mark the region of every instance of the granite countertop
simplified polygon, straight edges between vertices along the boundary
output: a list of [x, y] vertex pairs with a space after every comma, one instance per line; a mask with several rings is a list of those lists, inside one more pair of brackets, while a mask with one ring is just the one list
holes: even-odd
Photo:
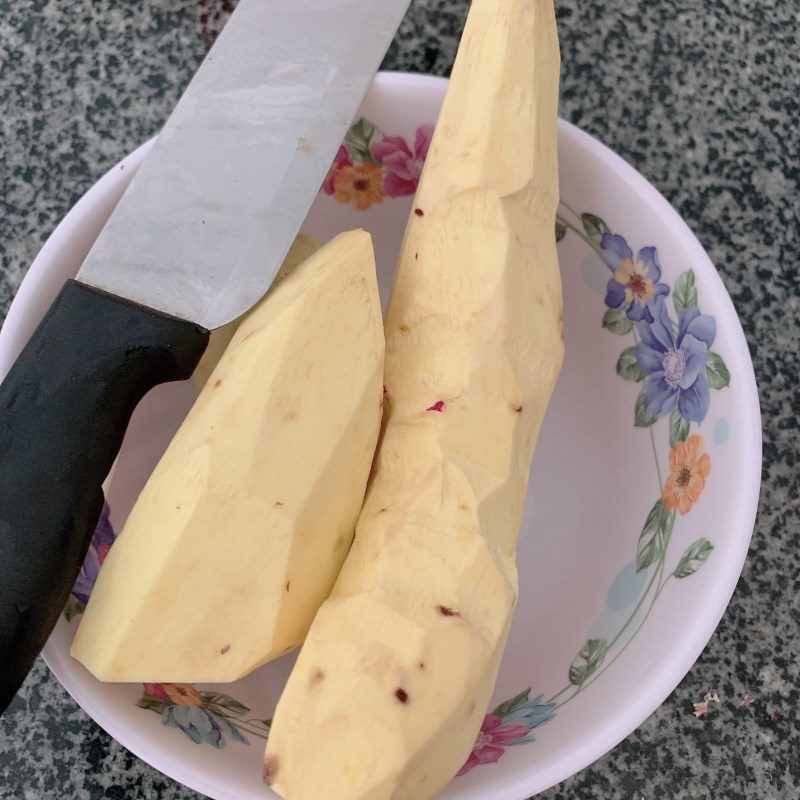
[[[765, 439], [761, 505], [750, 555], [732, 602], [705, 653], [665, 704], [623, 743], [591, 767], [540, 796], [547, 800], [628, 798], [788, 800], [800, 796], [800, 722], [797, 715], [800, 635], [800, 428], [800, 276], [798, 272], [800, 189], [800, 23], [797, 0], [628, 0], [622, 3], [557, 0], [563, 55], [562, 115], [607, 143], [649, 178], [681, 212], [712, 256], [740, 314], [759, 380]], [[223, 0], [0, 0], [0, 203], [0, 314], [4, 315], [27, 266], [61, 217], [108, 167], [158, 130], [234, 3]], [[199, 797], [138, 760], [93, 724], [39, 662], [0, 724], [0, 798], [131, 799], [189, 800]], [[385, 62], [387, 68], [445, 74], [450, 71], [468, 0], [415, 0]], [[696, 719], [692, 706], [710, 689], [720, 695], [714, 711]]]

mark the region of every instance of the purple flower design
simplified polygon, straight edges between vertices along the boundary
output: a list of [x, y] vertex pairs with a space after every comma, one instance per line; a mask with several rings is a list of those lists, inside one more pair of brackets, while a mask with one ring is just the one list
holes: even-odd
[[653, 322], [652, 310], [655, 303], [669, 292], [669, 287], [663, 283], [659, 283], [661, 272], [656, 249], [652, 247], [641, 248], [635, 258], [631, 249], [624, 238], [619, 234], [604, 233], [600, 243], [600, 257], [613, 274], [607, 285], [606, 304], [609, 308], [617, 309], [624, 307], [628, 318], [635, 322], [645, 321], [649, 323]]
[[647, 412], [656, 416], [662, 416], [671, 412], [676, 405], [682, 418], [699, 423], [705, 418], [709, 405], [710, 393], [705, 371], [710, 347], [715, 339], [716, 329], [714, 318], [700, 313], [697, 307], [684, 308], [680, 313], [676, 333], [664, 302], [660, 301], [653, 308], [654, 319], [651, 325], [641, 321], [637, 326], [641, 340], [636, 349], [637, 365], [648, 378], [644, 388], [644, 401]]
[[103, 563], [115, 538], [115, 534], [109, 519], [110, 511], [108, 504], [104, 503], [90, 546], [71, 593], [76, 599], [85, 605], [91, 593], [99, 573], [100, 567]]

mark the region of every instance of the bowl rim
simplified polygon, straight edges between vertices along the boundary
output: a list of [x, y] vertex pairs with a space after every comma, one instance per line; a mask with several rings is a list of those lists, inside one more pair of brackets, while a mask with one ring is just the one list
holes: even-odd
[[[494, 794], [495, 800], [522, 800], [565, 780], [595, 762], [643, 723], [666, 699], [692, 667], [710, 639], [728, 605], [742, 571], [752, 535], [760, 493], [762, 440], [760, 408], [752, 360], [737, 313], [719, 274], [698, 239], [673, 206], [638, 171], [600, 141], [561, 118], [558, 131], [605, 164], [669, 226], [691, 256], [693, 265], [708, 281], [715, 296], [715, 314], [730, 334], [731, 359], [741, 384], [746, 426], [742, 431], [741, 463], [746, 491], [740, 499], [735, 529], [728, 532], [731, 542], [723, 580], [707, 587], [706, 613], [696, 634], [681, 641], [670, 659], [665, 659], [656, 669], [652, 681], [627, 707], [608, 720], [591, 739], [529, 775], [508, 779]], [[25, 320], [50, 270], [54, 257], [82, 223], [82, 217], [98, 196], [106, 195], [118, 179], [122, 165], [127, 169], [139, 166], [155, 139], [148, 140], [116, 164], [88, 189], [52, 231], [28, 270], [12, 302], [0, 335], [0, 379], [4, 378], [27, 339]], [[74, 668], [49, 640], [42, 652], [46, 664], [69, 694], [101, 728], [147, 764], [193, 790], [222, 800], [231, 797], [226, 783], [196, 773], [148, 745], [147, 738], [120, 720], [114, 708], [91, 701], [73, 675]], [[379, 72], [373, 84], [373, 90], [408, 93], [447, 86], [447, 79], [435, 76], [397, 72]]]

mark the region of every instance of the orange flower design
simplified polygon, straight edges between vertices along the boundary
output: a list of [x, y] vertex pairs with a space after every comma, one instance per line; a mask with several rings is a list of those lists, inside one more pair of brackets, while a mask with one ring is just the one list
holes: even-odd
[[668, 510], [678, 510], [682, 515], [688, 512], [704, 490], [706, 480], [711, 470], [711, 460], [709, 455], [703, 451], [703, 438], [695, 433], [682, 442], [678, 442], [669, 457], [670, 472], [663, 490], [663, 501]]
[[334, 182], [334, 190], [336, 199], [343, 204], [353, 204], [357, 210], [362, 211], [368, 209], [372, 204], [381, 202], [386, 195], [382, 182], [383, 171], [378, 165], [370, 163], [362, 163], [362, 164], [342, 166], [335, 175]]
[[643, 306], [655, 297], [655, 287], [647, 266], [639, 259], [621, 259], [620, 267], [614, 274], [613, 278], [625, 288], [625, 306], [630, 306], [634, 301]]
[[202, 702], [198, 690], [190, 684], [180, 683], [163, 683], [161, 686], [171, 701], [177, 705], [197, 707], [202, 707]]

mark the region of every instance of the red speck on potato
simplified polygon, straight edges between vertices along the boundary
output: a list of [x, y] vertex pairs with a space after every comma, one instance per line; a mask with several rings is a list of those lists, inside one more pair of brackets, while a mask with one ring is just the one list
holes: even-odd
[[278, 768], [278, 759], [274, 756], [265, 760], [262, 774], [262, 778], [265, 784], [269, 786], [271, 785], [277, 774]]
[[442, 400], [440, 400], [426, 410], [430, 412], [430, 411], [437, 412], [443, 412], [446, 403]]

